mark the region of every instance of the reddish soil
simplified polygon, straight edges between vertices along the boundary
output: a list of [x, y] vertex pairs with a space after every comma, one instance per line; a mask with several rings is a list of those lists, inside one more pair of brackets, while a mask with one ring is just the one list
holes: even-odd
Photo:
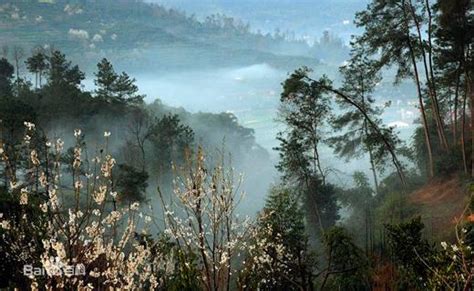
[[410, 201], [420, 206], [420, 214], [426, 226], [427, 234], [439, 239], [446, 239], [452, 236], [455, 224], [462, 218], [464, 209], [468, 201], [468, 192], [464, 189], [460, 179], [456, 176], [448, 179], [439, 180], [435, 180], [422, 187], [422, 188], [410, 194]]

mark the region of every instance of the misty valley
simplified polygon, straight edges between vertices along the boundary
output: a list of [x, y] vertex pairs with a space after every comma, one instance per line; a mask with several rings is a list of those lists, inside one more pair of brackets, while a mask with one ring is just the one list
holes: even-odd
[[172, 0], [0, 0], [0, 290], [463, 290], [474, 290], [474, 90], [474, 13], [472, 0], [262, 0]]

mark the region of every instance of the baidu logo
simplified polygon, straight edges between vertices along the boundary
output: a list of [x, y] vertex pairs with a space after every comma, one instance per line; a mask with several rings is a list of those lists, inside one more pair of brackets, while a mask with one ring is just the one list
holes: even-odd
[[83, 264], [71, 265], [67, 265], [58, 263], [54, 263], [49, 265], [47, 270], [43, 267], [35, 267], [31, 265], [23, 265], [23, 274], [30, 278], [41, 276], [64, 276], [68, 277], [77, 276], [82, 276], [86, 274], [86, 269]]

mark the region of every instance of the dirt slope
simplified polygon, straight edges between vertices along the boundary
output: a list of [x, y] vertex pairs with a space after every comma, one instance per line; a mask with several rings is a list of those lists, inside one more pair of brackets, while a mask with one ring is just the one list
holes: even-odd
[[458, 176], [454, 176], [448, 179], [445, 178], [432, 181], [418, 190], [410, 194], [409, 200], [420, 207], [420, 214], [426, 226], [426, 234], [432, 238], [442, 240], [451, 238], [453, 234], [453, 230], [456, 223], [461, 217], [464, 209], [468, 200], [467, 190], [465, 189], [461, 180]]

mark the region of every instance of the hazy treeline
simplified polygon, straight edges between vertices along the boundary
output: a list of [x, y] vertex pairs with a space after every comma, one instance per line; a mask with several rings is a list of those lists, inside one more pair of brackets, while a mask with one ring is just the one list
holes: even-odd
[[[254, 180], [251, 176], [245, 182], [245, 189], [249, 190], [255, 186], [258, 189], [249, 191], [253, 196], [262, 191], [272, 179], [272, 167], [268, 153], [256, 144], [253, 130], [240, 126], [235, 116], [229, 113], [214, 114], [208, 113], [189, 113], [182, 109], [168, 107], [157, 100], [148, 106], [143, 100], [144, 96], [140, 94], [134, 79], [124, 72], [117, 73], [110, 62], [104, 59], [99, 63], [95, 77], [96, 90], [91, 92], [81, 89], [81, 82], [86, 76], [78, 67], [67, 60], [65, 55], [58, 51], [35, 50], [31, 56], [27, 56], [21, 48], [14, 47], [10, 55], [15, 63], [15, 56], [21, 51], [23, 61], [33, 79], [33, 84], [26, 80], [18, 64], [11, 65], [6, 59], [2, 59], [4, 90], [2, 97], [3, 132], [11, 132], [8, 139], [4, 141], [5, 148], [15, 152], [17, 143], [21, 142], [22, 120], [33, 122], [44, 131], [44, 135], [64, 137], [67, 145], [74, 129], [81, 129], [91, 154], [100, 149], [100, 143], [96, 143], [104, 131], [110, 131], [112, 135], [109, 146], [124, 170], [139, 173], [144, 177], [151, 177], [154, 182], [153, 187], [157, 186], [157, 179], [170, 182], [172, 162], [179, 163], [184, 159], [185, 151], [199, 145], [211, 152], [225, 149], [237, 161], [235, 165], [240, 172], [259, 166], [266, 182]], [[138, 197], [143, 196], [145, 187], [141, 187], [139, 193], [134, 193]], [[258, 211], [258, 206], [248, 212]], [[147, 184], [144, 178], [142, 182], [143, 186]]]

